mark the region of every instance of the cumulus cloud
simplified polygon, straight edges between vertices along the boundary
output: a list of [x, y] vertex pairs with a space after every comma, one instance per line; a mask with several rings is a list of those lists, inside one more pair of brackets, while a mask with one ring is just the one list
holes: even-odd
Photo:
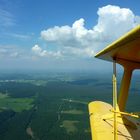
[[[47, 42], [45, 43], [52, 43], [59, 48], [59, 53], [64, 55], [62, 56], [87, 57], [93, 57], [94, 53], [103, 48], [109, 43], [116, 39], [126, 32], [128, 31], [139, 23], [140, 23], [140, 17], [135, 15], [134, 14], [130, 9], [126, 8], [121, 8], [118, 6], [108, 5], [101, 8], [99, 8], [97, 12], [98, 16], [97, 24], [90, 29], [85, 28], [85, 20], [82, 18], [76, 21], [70, 26], [66, 25], [61, 27], [57, 26], [41, 31], [41, 38]], [[49, 52], [46, 50], [42, 50], [39, 46], [35, 45], [32, 49], [34, 52], [40, 56], [46, 56], [50, 54], [50, 56], [54, 56], [52, 54], [56, 52]]]
[[107, 5], [109, 6], [107, 6], [100, 8], [99, 9], [97, 13], [99, 17], [98, 19], [98, 23], [97, 25], [93, 27], [93, 31], [97, 31], [97, 34], [102, 34], [102, 37], [108, 39], [112, 40], [113, 39], [118, 37], [126, 32], [132, 28], [136, 25], [135, 18], [136, 17], [132, 11], [130, 9], [126, 8], [121, 8], [117, 6]]
[[37, 44], [32, 47], [32, 52], [36, 54], [37, 56], [44, 57], [57, 57], [55, 58], [61, 57], [61, 55], [60, 51], [55, 52], [51, 51], [44, 50]]
[[78, 20], [73, 23], [72, 27], [68, 26], [62, 26], [60, 27], [56, 26], [53, 28], [52, 28], [45, 30], [41, 31], [41, 37], [48, 42], [52, 42], [62, 46], [65, 47], [79, 47], [79, 48], [87, 46], [88, 47], [90, 45], [89, 42], [92, 41], [92, 35], [90, 38], [90, 35], [94, 32], [91, 30], [87, 30], [84, 26], [84, 19], [82, 18]]

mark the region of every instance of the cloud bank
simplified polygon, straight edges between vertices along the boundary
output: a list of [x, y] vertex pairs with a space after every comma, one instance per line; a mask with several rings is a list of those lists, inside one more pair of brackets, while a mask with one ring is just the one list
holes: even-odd
[[5, 59], [9, 59], [18, 58], [22, 56], [22, 57], [25, 56], [22, 51], [22, 50], [17, 47], [19, 46], [9, 45], [0, 45], [0, 58], [1, 60]]
[[121, 8], [118, 6], [108, 5], [101, 8], [99, 8], [97, 12], [98, 16], [97, 24], [90, 29], [85, 28], [85, 20], [82, 18], [76, 21], [71, 25], [73, 26], [64, 25], [66, 26], [57, 26], [44, 30], [41, 31], [41, 37], [47, 44], [51, 44], [52, 42], [53, 46], [52, 51], [47, 51], [47, 48], [43, 49], [37, 45], [35, 45], [32, 49], [32, 50], [36, 56], [37, 55], [41, 57], [71, 57], [78, 58], [76, 57], [85, 58], [93, 57], [95, 53], [103, 48], [109, 43], [116, 39], [126, 32], [133, 28], [134, 27], [139, 23], [140, 23], [140, 17], [134, 14], [130, 9], [126, 8]]

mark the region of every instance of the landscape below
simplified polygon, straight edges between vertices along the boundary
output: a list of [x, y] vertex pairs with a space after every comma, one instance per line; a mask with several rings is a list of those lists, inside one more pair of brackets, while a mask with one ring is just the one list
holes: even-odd
[[[91, 140], [91, 135], [90, 130], [88, 110], [88, 103], [92, 101], [99, 100], [107, 102], [112, 104], [112, 90], [111, 75], [109, 74], [102, 75], [93, 73], [27, 73], [20, 73], [16, 74], [12, 73], [5, 73], [0, 75], [0, 140], [14, 140], [18, 138], [18, 140], [83, 140]], [[129, 98], [127, 106], [127, 111], [139, 111], [140, 104], [139, 100], [140, 94], [138, 87], [140, 84], [140, 79], [136, 78], [137, 74], [134, 78], [132, 86], [131, 86]], [[120, 85], [119, 81], [117, 85]]]

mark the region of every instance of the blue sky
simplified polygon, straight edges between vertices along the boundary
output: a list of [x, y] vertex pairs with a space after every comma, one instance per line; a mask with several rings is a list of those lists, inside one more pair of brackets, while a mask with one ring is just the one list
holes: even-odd
[[121, 0], [0, 0], [0, 69], [41, 69], [56, 70], [60, 69], [69, 70], [73, 69], [82, 70], [97, 70], [103, 67], [110, 70], [110, 64], [103, 62], [94, 59], [94, 54], [119, 37], [126, 32], [140, 23], [140, 14], [139, 7], [140, 3], [139, 1]]

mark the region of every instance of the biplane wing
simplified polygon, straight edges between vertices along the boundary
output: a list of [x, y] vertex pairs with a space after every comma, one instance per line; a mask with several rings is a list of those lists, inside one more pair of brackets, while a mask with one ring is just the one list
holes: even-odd
[[98, 53], [97, 53], [95, 57], [105, 60], [109, 61], [113, 61], [114, 57], [116, 59], [121, 59], [134, 62], [140, 62], [140, 25], [138, 26], [114, 42]]
[[[131, 80], [132, 71], [135, 69], [140, 68], [140, 25], [138, 25], [138, 26], [130, 31], [126, 34], [98, 53], [95, 57], [105, 60], [121, 64], [124, 68], [124, 73], [121, 84], [118, 103], [116, 99], [116, 101], [115, 106], [113, 103], [113, 106], [107, 103], [99, 101], [96, 101], [89, 103], [89, 110], [90, 120], [92, 139], [95, 140], [139, 140], [140, 138], [140, 123], [131, 117], [138, 117], [139, 119], [139, 116], [135, 116], [131, 114], [124, 112], [127, 100], [130, 82]], [[114, 81], [116, 80], [116, 75], [113, 75]], [[114, 87], [117, 89], [114, 85], [113, 90], [113, 92], [115, 92]], [[115, 99], [114, 96], [113, 99]], [[115, 95], [114, 93], [113, 96]], [[113, 107], [116, 106], [115, 108]]]

